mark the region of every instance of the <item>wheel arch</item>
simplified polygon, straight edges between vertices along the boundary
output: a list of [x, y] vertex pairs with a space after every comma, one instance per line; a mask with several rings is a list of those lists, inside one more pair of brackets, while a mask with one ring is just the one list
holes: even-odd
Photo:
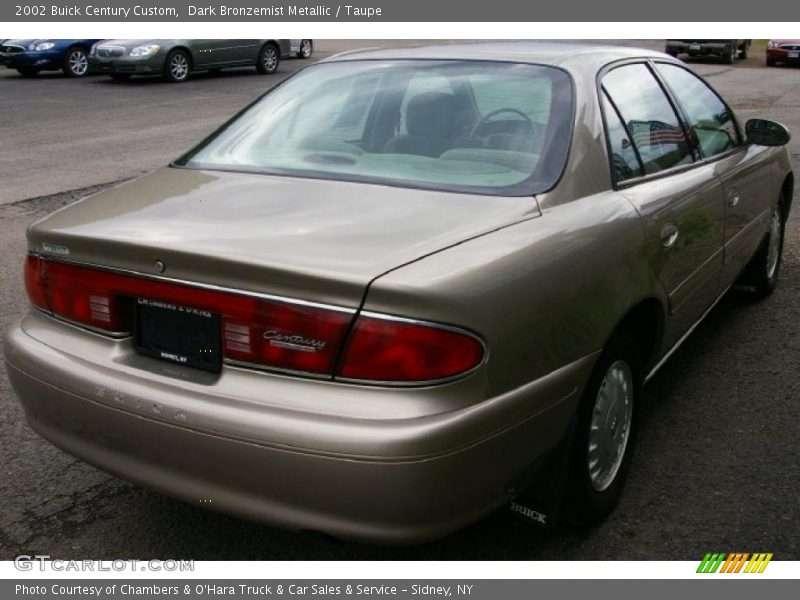
[[787, 219], [792, 205], [794, 189], [794, 176], [792, 172], [789, 172], [786, 176], [781, 186], [780, 199], [781, 208], [784, 221]]
[[194, 69], [194, 57], [192, 52], [187, 46], [183, 45], [177, 45], [172, 47], [171, 47], [165, 55], [165, 64], [168, 56], [172, 53], [179, 50], [184, 52], [187, 56], [189, 61], [189, 67], [190, 71]]
[[641, 299], [626, 312], [613, 329], [606, 344], [610, 343], [612, 339], [623, 332], [632, 338], [641, 353], [642, 359], [641, 367], [643, 376], [656, 363], [663, 338], [666, 315], [665, 307], [661, 300], [653, 295]]
[[259, 50], [259, 54], [268, 46], [273, 46], [277, 51], [280, 57], [283, 53], [280, 46], [277, 40], [270, 39], [265, 41], [262, 45]]

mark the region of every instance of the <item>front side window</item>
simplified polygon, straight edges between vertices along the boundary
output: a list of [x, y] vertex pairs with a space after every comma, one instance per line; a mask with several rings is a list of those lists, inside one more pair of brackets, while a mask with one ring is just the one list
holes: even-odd
[[685, 164], [691, 163], [693, 159], [690, 147], [678, 118], [664, 91], [646, 65], [637, 63], [615, 68], [602, 78], [602, 88], [617, 109], [640, 157], [646, 174], [651, 174]]
[[711, 157], [725, 152], [740, 145], [741, 141], [733, 113], [717, 95], [698, 77], [685, 69], [675, 65], [660, 63], [657, 68], [671, 90], [684, 112], [696, 139], [703, 157]]
[[574, 99], [570, 77], [558, 68], [526, 64], [453, 60], [370, 60], [321, 64], [309, 67], [268, 93], [239, 116], [177, 162], [178, 166], [381, 183], [412, 187], [504, 195], [527, 195], [547, 190], [557, 182], [567, 157], [571, 134]]

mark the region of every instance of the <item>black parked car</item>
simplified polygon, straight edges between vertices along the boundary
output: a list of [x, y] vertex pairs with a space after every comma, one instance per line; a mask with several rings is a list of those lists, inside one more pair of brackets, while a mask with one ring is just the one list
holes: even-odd
[[687, 54], [692, 57], [701, 56], [720, 56], [725, 64], [732, 64], [736, 58], [746, 59], [752, 40], [737, 40], [701, 39], [699, 40], [667, 40], [666, 45], [665, 52], [670, 55], [675, 57], [681, 54]]

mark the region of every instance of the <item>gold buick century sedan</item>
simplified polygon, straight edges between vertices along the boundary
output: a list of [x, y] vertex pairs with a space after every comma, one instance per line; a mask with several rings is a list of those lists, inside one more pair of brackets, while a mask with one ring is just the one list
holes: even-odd
[[[7, 370], [31, 426], [47, 440], [103, 470], [189, 502], [297, 530], [315, 530], [346, 538], [388, 542], [420, 541], [446, 535], [505, 505], [538, 521], [598, 522], [615, 507], [630, 467], [643, 386], [734, 282], [766, 296], [776, 285], [794, 180], [787, 151], [788, 131], [778, 123], [753, 118], [744, 127], [722, 97], [683, 64], [665, 54], [636, 49], [558, 44], [502, 43], [371, 51], [341, 55], [303, 69], [269, 91], [168, 167], [61, 209], [29, 228], [25, 283], [32, 307], [6, 334]], [[556, 498], [545, 511], [524, 498]]]

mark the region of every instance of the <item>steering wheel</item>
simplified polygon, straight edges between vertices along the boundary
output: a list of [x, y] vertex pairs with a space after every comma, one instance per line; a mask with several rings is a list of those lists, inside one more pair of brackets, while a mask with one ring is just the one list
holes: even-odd
[[479, 130], [496, 116], [501, 114], [508, 113], [514, 114], [520, 117], [531, 126], [532, 134], [535, 138], [537, 131], [537, 125], [523, 112], [514, 108], [508, 107], [494, 110], [486, 114], [477, 122], [470, 133], [470, 137], [479, 138], [483, 136], [478, 135]]

